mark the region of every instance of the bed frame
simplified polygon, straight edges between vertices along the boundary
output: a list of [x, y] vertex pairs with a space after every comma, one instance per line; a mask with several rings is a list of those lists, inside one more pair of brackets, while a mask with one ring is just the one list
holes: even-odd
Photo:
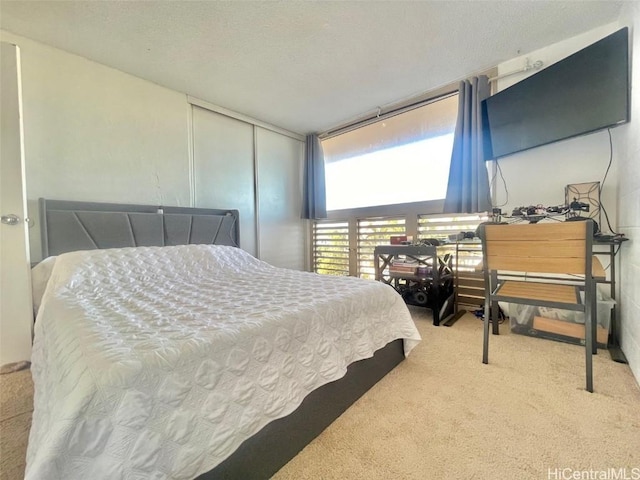
[[[227, 210], [126, 204], [96, 203], [39, 199], [43, 257], [79, 250], [141, 246], [157, 246], [191, 244], [213, 244], [239, 246], [238, 210]], [[404, 359], [403, 340], [397, 339], [379, 350], [371, 358], [355, 362], [349, 366], [345, 376], [310, 393], [296, 410], [287, 416], [273, 421], [257, 433], [243, 442], [235, 452], [212, 470], [198, 477], [199, 480], [225, 479], [268, 479], [294, 457], [352, 404]]]
[[210, 244], [240, 246], [238, 214], [238, 210], [228, 210], [145, 205], [99, 203], [55, 200], [39, 199], [42, 248], [43, 258], [71, 251], [142, 246], [164, 246], [194, 244]]

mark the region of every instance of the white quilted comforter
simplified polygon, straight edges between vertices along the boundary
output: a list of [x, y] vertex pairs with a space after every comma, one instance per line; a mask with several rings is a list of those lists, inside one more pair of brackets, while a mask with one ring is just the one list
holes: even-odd
[[234, 247], [196, 245], [173, 247], [147, 247], [75, 252], [58, 256], [46, 289], [36, 322], [32, 366], [35, 389], [35, 406], [27, 456], [27, 479], [190, 479], [213, 468], [264, 425], [293, 411], [309, 392], [344, 375], [348, 364], [368, 357], [391, 340], [403, 337], [406, 355], [421, 339], [400, 296], [385, 284], [353, 278], [335, 278], [273, 267]]

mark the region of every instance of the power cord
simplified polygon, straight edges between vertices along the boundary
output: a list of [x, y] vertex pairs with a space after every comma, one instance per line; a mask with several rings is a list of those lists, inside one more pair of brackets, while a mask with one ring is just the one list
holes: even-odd
[[499, 172], [502, 179], [504, 187], [506, 198], [505, 203], [498, 205], [494, 205], [490, 196], [490, 191], [488, 195], [489, 204], [492, 205], [492, 208], [500, 208], [507, 205], [509, 200], [509, 193], [507, 187], [506, 181], [503, 174], [498, 158], [495, 159], [496, 166], [496, 170], [491, 180], [490, 185], [494, 185], [494, 183]]
[[[612, 137], [610, 128], [607, 129], [609, 138], [610, 153], [608, 165], [601, 183], [600, 190], [602, 193], [613, 159], [613, 150]], [[605, 207], [600, 198], [599, 197], [598, 202], [600, 208], [604, 214], [607, 224], [609, 231], [615, 235], [618, 235], [618, 232], [614, 231], [611, 225], [608, 214]]]

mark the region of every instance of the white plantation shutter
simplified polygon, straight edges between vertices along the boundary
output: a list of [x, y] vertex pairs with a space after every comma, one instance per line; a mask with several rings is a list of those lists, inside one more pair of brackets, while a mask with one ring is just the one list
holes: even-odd
[[393, 218], [372, 218], [362, 219], [358, 221], [358, 246], [357, 250], [358, 268], [358, 275], [362, 278], [375, 279], [374, 256], [374, 250], [377, 245], [389, 245], [391, 236], [402, 235], [406, 235], [405, 218], [401, 217], [395, 217]]
[[[479, 266], [482, 261], [482, 249], [478, 238], [461, 241], [457, 246], [454, 258], [454, 268], [456, 272], [455, 285], [457, 289], [456, 299], [458, 306], [473, 310], [481, 307], [484, 302], [484, 280]], [[420, 215], [418, 219], [418, 239], [434, 238], [441, 240], [449, 239], [449, 235], [453, 235], [463, 232], [475, 232], [479, 224], [489, 220], [487, 215], [461, 214], [457, 215], [448, 214], [444, 215]]]
[[464, 214], [455, 215], [449, 214], [443, 215], [420, 215], [418, 219], [418, 239], [435, 238], [439, 240], [447, 240], [449, 235], [453, 235], [463, 232], [475, 232], [480, 223], [488, 221], [489, 216], [473, 214], [474, 215]]
[[[412, 216], [373, 216], [336, 221], [318, 221], [314, 223], [313, 237], [314, 271], [318, 273], [337, 275], [350, 275], [350, 264], [358, 268], [352, 274], [371, 279], [375, 278], [373, 257], [374, 249], [377, 245], [389, 245], [391, 236], [412, 234], [407, 229], [407, 218], [411, 219], [415, 229], [417, 225], [417, 237], [415, 241], [435, 238], [444, 242], [452, 235], [462, 232], [475, 232], [479, 224], [488, 220], [488, 216], [463, 214], [457, 215], [427, 214]], [[453, 242], [446, 252], [454, 255], [454, 268], [457, 272], [456, 283], [458, 290], [457, 300], [459, 305], [464, 305], [471, 309], [478, 308], [484, 301], [484, 287], [482, 273], [478, 266], [482, 260], [482, 251], [478, 239], [460, 242], [455, 256], [456, 246]], [[349, 231], [356, 233], [356, 238], [349, 238]]]
[[345, 276], [349, 275], [349, 226], [347, 221], [318, 221], [314, 223], [313, 234], [313, 270], [317, 273], [332, 275], [340, 275]]

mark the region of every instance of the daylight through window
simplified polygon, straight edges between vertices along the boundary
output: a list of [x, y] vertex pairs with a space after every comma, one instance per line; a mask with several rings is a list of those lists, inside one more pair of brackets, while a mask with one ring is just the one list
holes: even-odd
[[322, 146], [324, 150], [327, 199], [327, 210], [336, 210], [407, 203], [441, 199], [445, 198], [458, 104], [458, 94], [453, 94], [400, 114], [324, 140]]

